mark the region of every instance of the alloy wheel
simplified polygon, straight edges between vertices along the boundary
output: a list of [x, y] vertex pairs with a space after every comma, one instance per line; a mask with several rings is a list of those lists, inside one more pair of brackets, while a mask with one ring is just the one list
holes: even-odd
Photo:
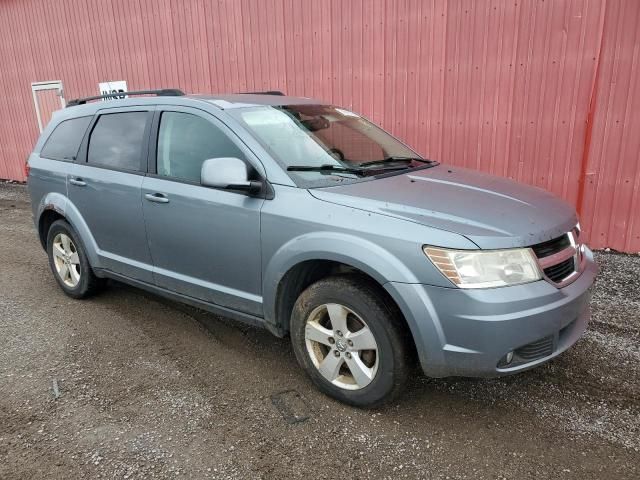
[[364, 388], [372, 382], [377, 372], [379, 360], [377, 343], [372, 332], [363, 319], [352, 310], [341, 304], [332, 303], [320, 305], [313, 310], [306, 321], [305, 330], [305, 340], [307, 351], [314, 365], [322, 376], [333, 384], [341, 388], [351, 390], [358, 390]]
[[73, 288], [77, 286], [80, 280], [81, 272], [80, 260], [77, 249], [71, 238], [67, 235], [63, 233], [58, 233], [54, 238], [52, 248], [53, 258], [56, 271], [63, 283], [69, 287]]

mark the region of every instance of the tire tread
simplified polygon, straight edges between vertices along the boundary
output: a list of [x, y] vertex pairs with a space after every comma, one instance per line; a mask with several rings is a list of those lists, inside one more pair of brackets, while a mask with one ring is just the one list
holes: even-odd
[[[413, 363], [407, 328], [397, 307], [389, 302], [380, 291], [382, 287], [365, 277], [353, 274], [343, 274], [322, 279], [308, 287], [299, 297], [294, 306], [291, 319], [291, 335], [295, 353], [300, 363], [321, 391], [339, 400], [357, 407], [376, 408], [394, 401], [403, 391], [408, 381]], [[393, 382], [389, 389], [382, 394], [370, 399], [359, 398], [357, 394], [331, 385], [317, 374], [313, 365], [309, 363], [304, 342], [304, 335], [299, 333], [306, 321], [303, 312], [310, 311], [314, 304], [314, 299], [332, 294], [332, 292], [350, 297], [363, 299], [368, 305], [367, 316], [385, 319], [382, 326], [393, 350]]]
[[[79, 237], [71, 225], [64, 219], [58, 219], [51, 224], [47, 233], [47, 254], [49, 258], [49, 264], [55, 279], [65, 293], [69, 296], [76, 299], [82, 299], [90, 297], [96, 294], [104, 286], [104, 280], [98, 277], [94, 273], [86, 255], [84, 246]], [[86, 280], [81, 279], [78, 288], [71, 289], [60, 281], [53, 264], [51, 249], [51, 243], [57, 231], [67, 233], [72, 239], [77, 248], [83, 270], [83, 275]]]

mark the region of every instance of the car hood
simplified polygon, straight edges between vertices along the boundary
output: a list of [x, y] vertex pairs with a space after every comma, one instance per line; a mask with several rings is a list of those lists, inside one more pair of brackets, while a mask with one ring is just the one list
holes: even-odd
[[310, 190], [311, 194], [320, 200], [404, 219], [431, 227], [453, 232], [463, 235], [483, 249], [518, 247], [533, 245], [559, 236], [571, 230], [577, 223], [574, 207], [544, 190], [473, 170], [440, 165], [435, 167], [363, 182]]

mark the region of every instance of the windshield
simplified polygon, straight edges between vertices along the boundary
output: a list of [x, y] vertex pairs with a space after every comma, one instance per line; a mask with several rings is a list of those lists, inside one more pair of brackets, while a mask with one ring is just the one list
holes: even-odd
[[298, 186], [308, 188], [362, 181], [393, 172], [402, 173], [410, 169], [432, 165], [382, 129], [358, 115], [342, 108], [324, 105], [289, 105], [285, 106], [263, 106], [229, 110], [230, 114], [242, 123], [282, 166]]

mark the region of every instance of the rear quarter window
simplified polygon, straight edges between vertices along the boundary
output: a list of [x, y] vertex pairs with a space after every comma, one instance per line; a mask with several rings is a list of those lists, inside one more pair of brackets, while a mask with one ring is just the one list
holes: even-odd
[[46, 158], [58, 160], [73, 161], [77, 154], [84, 135], [91, 120], [92, 116], [85, 116], [66, 120], [57, 125], [50, 135], [41, 151], [40, 156]]

